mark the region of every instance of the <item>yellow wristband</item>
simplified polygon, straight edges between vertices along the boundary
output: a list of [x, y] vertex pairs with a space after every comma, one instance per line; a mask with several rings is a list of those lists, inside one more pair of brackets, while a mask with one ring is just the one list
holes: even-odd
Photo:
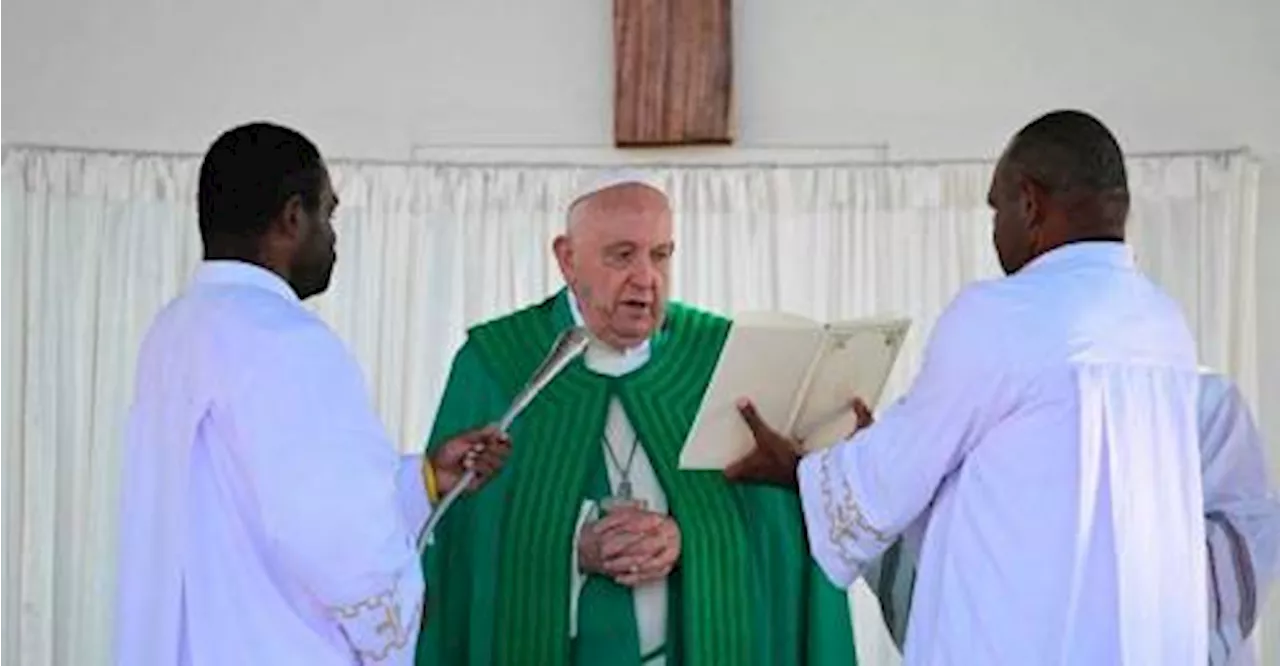
[[434, 505], [438, 503], [440, 499], [438, 483], [437, 478], [429, 458], [424, 458], [423, 467], [422, 472], [427, 495], [430, 503]]

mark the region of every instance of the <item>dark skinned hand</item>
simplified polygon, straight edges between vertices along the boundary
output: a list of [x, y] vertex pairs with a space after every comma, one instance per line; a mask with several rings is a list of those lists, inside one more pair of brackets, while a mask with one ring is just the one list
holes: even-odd
[[[770, 484], [793, 489], [798, 486], [797, 472], [802, 450], [801, 442], [780, 433], [763, 421], [753, 404], [748, 400], [742, 400], [737, 407], [752, 433], [756, 446], [751, 453], [726, 468], [725, 475], [730, 481]], [[851, 406], [857, 418], [856, 430], [869, 426], [874, 421], [871, 412], [862, 399], [853, 399]]]
[[856, 425], [854, 430], [849, 434], [848, 438], [852, 438], [857, 432], [871, 426], [874, 422], [874, 417], [870, 409], [861, 398], [856, 398], [852, 401], [851, 405], [856, 417]]
[[431, 464], [434, 470], [441, 495], [448, 494], [459, 482], [467, 469], [474, 469], [476, 474], [467, 491], [475, 491], [499, 470], [511, 451], [510, 439], [495, 427], [491, 426], [458, 435], [448, 441], [431, 456]]

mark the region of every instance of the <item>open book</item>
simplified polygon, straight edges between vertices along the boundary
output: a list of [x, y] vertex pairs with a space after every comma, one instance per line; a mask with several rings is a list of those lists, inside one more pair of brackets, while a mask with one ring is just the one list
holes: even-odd
[[680, 469], [723, 469], [752, 451], [754, 441], [736, 406], [740, 398], [750, 398], [763, 419], [772, 426], [802, 441], [807, 452], [824, 448], [848, 436], [857, 425], [850, 401], [856, 396], [875, 408], [911, 323], [905, 319], [872, 319], [824, 324], [793, 315], [778, 313], [753, 313], [736, 316], [698, 414], [680, 456]]

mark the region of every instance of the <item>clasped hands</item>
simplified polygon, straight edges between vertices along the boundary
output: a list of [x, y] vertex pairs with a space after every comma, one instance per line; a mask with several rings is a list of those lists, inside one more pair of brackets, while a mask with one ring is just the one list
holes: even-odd
[[584, 524], [579, 534], [577, 555], [580, 569], [585, 572], [609, 577], [619, 584], [632, 587], [667, 577], [678, 562], [681, 551], [681, 533], [675, 520], [670, 516], [632, 507], [611, 510], [604, 518]]
[[[589, 573], [608, 576], [621, 585], [635, 586], [667, 577], [678, 561], [681, 550], [681, 534], [677, 523], [669, 516], [634, 508], [623, 508], [611, 512], [604, 518], [584, 525], [578, 539], [578, 560], [580, 569]], [[782, 434], [764, 422], [751, 402], [744, 400], [739, 405], [739, 411], [752, 432], [757, 446], [752, 452], [726, 469], [725, 473], [729, 480], [772, 484], [795, 488], [798, 484], [797, 471], [801, 448], [800, 443]], [[874, 420], [870, 410], [862, 399], [854, 399], [851, 405], [856, 417], [855, 432], [871, 425]]]
[[[578, 563], [582, 571], [610, 577], [621, 585], [634, 586], [666, 578], [678, 562], [681, 551], [681, 533], [673, 517], [637, 508], [625, 507], [611, 512], [603, 518], [583, 525], [578, 542]], [[801, 449], [800, 443], [774, 429], [764, 422], [751, 402], [744, 400], [739, 405], [739, 411], [753, 434], [756, 446], [752, 452], [724, 470], [726, 477], [733, 481], [765, 483], [793, 488], [798, 485], [797, 472]], [[458, 435], [444, 444], [430, 459], [442, 494], [446, 494], [455, 487], [467, 470], [474, 469], [476, 474], [467, 489], [474, 491], [498, 471], [511, 452], [511, 442], [505, 433], [491, 426]], [[854, 399], [851, 405], [857, 419], [856, 430], [868, 427], [873, 421], [871, 411], [861, 399]]]

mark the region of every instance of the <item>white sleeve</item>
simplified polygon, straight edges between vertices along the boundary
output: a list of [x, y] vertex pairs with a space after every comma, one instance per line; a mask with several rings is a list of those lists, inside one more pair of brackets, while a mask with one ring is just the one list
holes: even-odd
[[925, 351], [923, 367], [906, 396], [883, 413], [874, 425], [855, 434], [852, 439], [806, 456], [799, 466], [800, 494], [812, 555], [833, 583], [847, 589], [870, 561], [879, 556], [926, 509], [944, 478], [957, 468], [963, 457], [1002, 413], [1005, 375], [995, 357], [995, 326], [1006, 319], [986, 304], [982, 293], [970, 291], [958, 297], [938, 321]]
[[425, 525], [433, 510], [427, 493], [424, 476], [426, 459], [423, 454], [407, 454], [401, 456], [397, 482], [397, 487], [407, 531], [416, 536]]
[[329, 616], [361, 663], [412, 664], [424, 598], [424, 583], [398, 480], [403, 466], [369, 401], [358, 365], [331, 331], [317, 320], [276, 332], [255, 351], [255, 361], [229, 393], [235, 401], [235, 424], [270, 548], [282, 566]]
[[1262, 440], [1245, 402], [1235, 387], [1221, 377], [1206, 374], [1201, 380], [1199, 424], [1205, 503], [1210, 633], [1210, 663], [1229, 664], [1237, 651], [1242, 648], [1256, 625], [1260, 603], [1280, 571], [1280, 499], [1269, 482]]

